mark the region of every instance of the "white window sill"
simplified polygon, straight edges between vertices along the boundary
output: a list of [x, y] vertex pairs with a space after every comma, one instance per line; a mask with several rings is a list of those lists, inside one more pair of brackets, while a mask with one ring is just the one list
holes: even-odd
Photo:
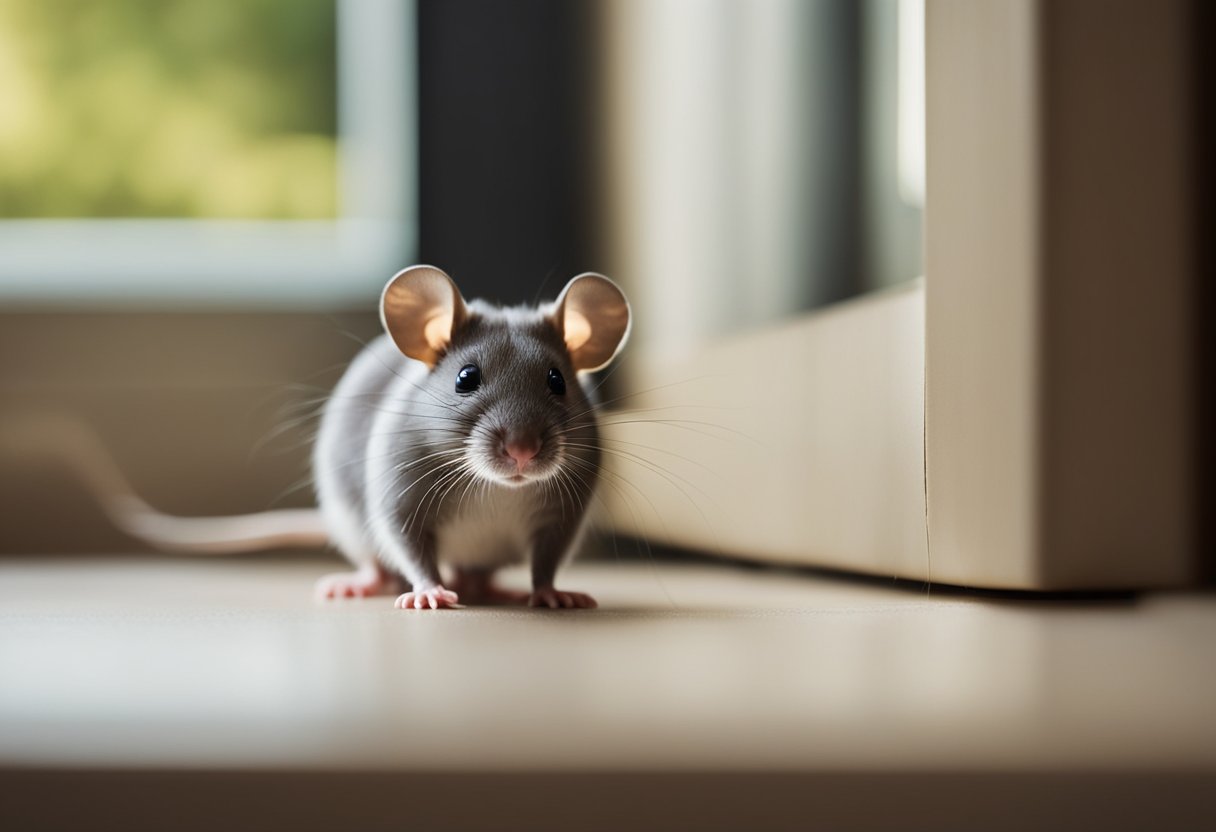
[[[680, 818], [715, 810], [719, 822], [746, 819], [751, 794], [778, 828], [786, 810], [880, 824], [908, 811], [898, 800], [857, 803], [866, 783], [944, 811], [996, 812], [1008, 823], [1044, 796], [1087, 806], [1087, 820], [1109, 815], [1116, 826], [1141, 816], [1168, 792], [1176, 812], [1198, 803], [1216, 775], [1216, 596], [1178, 594], [1098, 601], [1037, 601], [921, 592], [789, 572], [699, 564], [587, 563], [569, 567], [562, 583], [597, 595], [602, 609], [574, 614], [497, 608], [433, 613], [395, 612], [390, 598], [322, 604], [311, 600], [312, 580], [338, 565], [307, 559], [30, 558], [0, 561], [0, 783], [10, 814], [45, 802], [68, 782], [103, 790], [116, 808], [125, 789], [147, 796], [140, 778], [173, 778], [163, 799], [192, 800], [213, 786], [248, 791], [260, 775], [292, 796], [276, 812], [370, 822], [386, 813], [493, 825], [504, 804], [473, 799], [412, 811], [409, 800], [333, 798], [392, 783], [438, 795], [476, 781], [519, 801], [533, 775], [582, 781], [538, 792], [572, 811], [642, 811], [649, 801], [683, 800]], [[44, 821], [96, 818], [95, 803], [59, 800]], [[532, 828], [583, 828], [547, 811], [535, 794]], [[631, 828], [669, 826], [662, 814], [632, 819]], [[967, 777], [971, 803], [957, 803], [960, 777]], [[123, 815], [138, 829], [140, 812], [125, 805]], [[208, 772], [211, 780], [193, 780], [182, 772]]]

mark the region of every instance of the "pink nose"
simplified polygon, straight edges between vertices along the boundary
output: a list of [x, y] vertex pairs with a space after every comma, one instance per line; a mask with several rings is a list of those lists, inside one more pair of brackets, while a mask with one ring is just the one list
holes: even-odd
[[541, 446], [540, 440], [533, 438], [514, 439], [506, 443], [505, 448], [506, 455], [515, 461], [518, 469], [522, 469], [526, 463], [532, 459], [539, 453]]

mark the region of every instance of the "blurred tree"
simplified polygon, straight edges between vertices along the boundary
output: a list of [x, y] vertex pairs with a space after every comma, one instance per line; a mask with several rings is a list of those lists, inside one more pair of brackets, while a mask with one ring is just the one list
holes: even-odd
[[96, 217], [327, 218], [337, 213], [335, 0], [0, 0], [0, 218]]

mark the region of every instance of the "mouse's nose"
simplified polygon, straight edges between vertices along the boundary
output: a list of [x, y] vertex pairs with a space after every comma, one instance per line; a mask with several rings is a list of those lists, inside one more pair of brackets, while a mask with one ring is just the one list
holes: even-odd
[[522, 470], [525, 465], [539, 453], [542, 445], [538, 437], [511, 437], [505, 444], [504, 448], [506, 455], [516, 462], [517, 469]]

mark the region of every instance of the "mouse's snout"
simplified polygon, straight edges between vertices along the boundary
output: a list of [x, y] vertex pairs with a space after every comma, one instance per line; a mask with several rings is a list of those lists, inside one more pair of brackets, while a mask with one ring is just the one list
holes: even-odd
[[538, 455], [542, 446], [540, 438], [532, 435], [515, 435], [504, 438], [502, 445], [502, 452], [517, 465], [518, 470], [522, 472], [526, 464]]
[[543, 449], [543, 442], [540, 436], [532, 431], [501, 431], [497, 444], [497, 455], [504, 474], [510, 477], [523, 477], [535, 472], [537, 458]]
[[517, 485], [544, 478], [550, 474], [553, 454], [541, 432], [533, 429], [501, 427], [490, 434], [488, 443], [483, 446], [483, 457], [494, 479], [505, 484]]

